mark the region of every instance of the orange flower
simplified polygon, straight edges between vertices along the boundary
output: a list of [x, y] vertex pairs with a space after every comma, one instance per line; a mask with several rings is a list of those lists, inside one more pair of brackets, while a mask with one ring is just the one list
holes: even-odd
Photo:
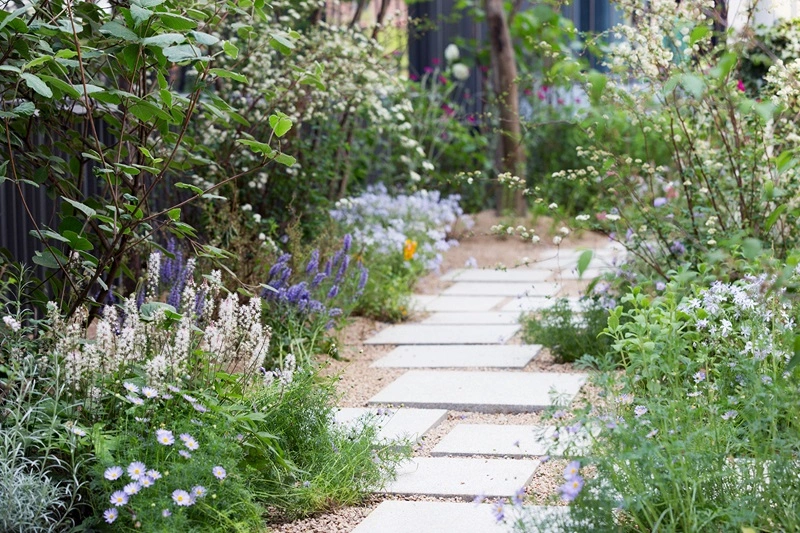
[[409, 262], [414, 256], [418, 247], [418, 243], [409, 239], [408, 238], [405, 242], [403, 250], [404, 259]]

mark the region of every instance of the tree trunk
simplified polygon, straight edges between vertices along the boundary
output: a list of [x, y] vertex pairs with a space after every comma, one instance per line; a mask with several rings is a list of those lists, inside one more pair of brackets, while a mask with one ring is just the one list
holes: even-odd
[[[496, 166], [498, 173], [509, 172], [513, 175], [524, 178], [524, 155], [521, 142], [522, 141], [515, 55], [502, 0], [484, 0], [488, 29], [493, 77], [494, 90], [499, 110], [500, 135]], [[517, 215], [524, 215], [528, 212], [525, 199], [520, 190], [509, 191], [500, 185], [498, 192], [498, 213], [511, 208]]]

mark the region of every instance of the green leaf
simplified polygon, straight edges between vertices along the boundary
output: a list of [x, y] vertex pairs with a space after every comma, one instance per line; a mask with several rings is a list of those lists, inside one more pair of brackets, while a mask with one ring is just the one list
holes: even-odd
[[72, 231], [65, 231], [62, 235], [69, 240], [70, 246], [73, 250], [80, 251], [88, 251], [93, 249], [93, 245], [89, 240], [82, 236]]
[[48, 98], [52, 98], [53, 94], [51, 90], [42, 79], [35, 75], [30, 73], [22, 73], [20, 76], [32, 90], [44, 97]]
[[292, 121], [286, 115], [282, 114], [274, 114], [269, 117], [269, 123], [274, 133], [278, 138], [282, 137], [291, 129], [292, 125]]
[[588, 267], [593, 257], [593, 250], [584, 250], [579, 257], [577, 264], [577, 270], [580, 278], [582, 278], [584, 273]]
[[681, 84], [685, 90], [696, 98], [702, 97], [706, 86], [704, 81], [699, 77], [695, 75], [686, 73], [681, 76]]
[[753, 107], [757, 114], [766, 122], [772, 119], [774, 114], [776, 110], [776, 106], [770, 101], [761, 101], [763, 102], [756, 103]]
[[133, 0], [132, 3], [140, 6], [144, 8], [148, 8], [155, 7], [164, 3], [167, 0]]
[[229, 42], [225, 41], [222, 46], [223, 46], [223, 50], [226, 55], [235, 60], [238, 56], [239, 50], [236, 46]]
[[35, 105], [31, 102], [23, 102], [12, 109], [12, 113], [18, 116], [32, 116], [36, 110]]
[[176, 44], [183, 43], [186, 39], [184, 35], [177, 33], [165, 33], [162, 34], [142, 39], [142, 44], [146, 45], [154, 45], [163, 48]]
[[96, 211], [90, 207], [82, 203], [72, 199], [62, 196], [61, 198], [68, 203], [86, 215], [87, 218], [91, 218], [96, 215]]
[[274, 158], [275, 161], [282, 164], [286, 166], [291, 166], [296, 163], [296, 159], [292, 156], [282, 153], [278, 153]]
[[66, 95], [76, 99], [80, 98], [80, 92], [75, 89], [72, 85], [64, 81], [53, 76], [45, 75], [43, 74], [39, 76], [43, 80], [50, 86], [55, 89], [60, 91]]
[[197, 24], [195, 21], [189, 18], [179, 15], [166, 13], [159, 14], [161, 21], [165, 26], [175, 30], [183, 31], [196, 29]]
[[130, 13], [135, 23], [135, 26], [138, 26], [149, 19], [153, 14], [153, 12], [149, 10], [135, 4], [131, 4], [130, 9]]
[[752, 260], [758, 257], [762, 252], [762, 245], [760, 240], [752, 238], [748, 238], [743, 241], [742, 246], [742, 253], [745, 258], [749, 260]]
[[271, 46], [282, 54], [285, 55], [290, 55], [292, 51], [295, 47], [294, 43], [286, 35], [279, 33], [271, 33], [269, 42]]
[[790, 164], [794, 162], [794, 155], [792, 150], [787, 150], [778, 155], [775, 161], [776, 166], [779, 172], [783, 172]]
[[275, 152], [268, 144], [248, 139], [240, 139], [236, 141], [248, 147], [255, 152], [260, 153], [268, 157], [273, 157]]
[[690, 46], [695, 44], [702, 39], [711, 33], [711, 29], [707, 25], [702, 25], [694, 28], [691, 32], [689, 38], [689, 42]]
[[244, 75], [227, 70], [219, 68], [213, 68], [209, 70], [209, 73], [221, 78], [227, 78], [235, 80], [245, 84], [248, 83], [247, 79]]
[[218, 43], [221, 40], [217, 37], [204, 32], [198, 31], [193, 31], [189, 33], [194, 37], [196, 42], [202, 45], [208, 46], [212, 46]]
[[738, 63], [739, 59], [738, 55], [734, 52], [730, 51], [722, 55], [717, 66], [711, 74], [715, 74], [720, 81], [726, 79]]
[[23, 33], [27, 32], [28, 28], [24, 22], [18, 18], [27, 13], [28, 6], [24, 6], [10, 13], [6, 11], [0, 11], [0, 31], [8, 25], [16, 32]]
[[190, 44], [184, 44], [180, 45], [172, 46], [163, 49], [163, 52], [168, 61], [175, 63], [196, 59], [203, 57], [203, 54], [201, 50], [195, 46]]
[[128, 108], [131, 114], [143, 122], [150, 122], [154, 117], [171, 122], [173, 121], [172, 116], [167, 113], [154, 104], [146, 101], [140, 101]]
[[590, 93], [590, 98], [594, 106], [598, 104], [605, 90], [608, 81], [605, 75], [596, 71], [592, 71], [588, 76], [591, 86]]
[[126, 41], [138, 41], [138, 36], [133, 31], [120, 23], [115, 21], [111, 21], [102, 25], [99, 30], [102, 33], [110, 35]]
[[205, 191], [203, 189], [194, 185], [182, 182], [180, 182], [175, 184], [175, 187], [181, 189], [188, 189], [194, 193], [197, 194], [201, 194]]
[[56, 250], [54, 254], [53, 248], [47, 250], [35, 252], [34, 256], [31, 260], [36, 264], [45, 267], [45, 268], [56, 269], [60, 268], [59, 261], [62, 266], [67, 262], [65, 256]]
[[170, 210], [169, 210], [167, 214], [169, 218], [173, 221], [175, 221], [179, 220], [181, 212], [181, 208], [175, 208]]
[[774, 209], [767, 218], [765, 222], [765, 232], [769, 232], [783, 213], [787, 208], [787, 204], [781, 204]]
[[147, 302], [141, 306], [139, 310], [140, 314], [144, 320], [151, 320], [155, 317], [156, 313], [160, 310], [164, 310], [165, 312], [178, 313], [174, 306], [161, 302]]
[[30, 70], [35, 67], [45, 63], [52, 60], [54, 56], [48, 55], [42, 55], [31, 61], [23, 66], [22, 70]]

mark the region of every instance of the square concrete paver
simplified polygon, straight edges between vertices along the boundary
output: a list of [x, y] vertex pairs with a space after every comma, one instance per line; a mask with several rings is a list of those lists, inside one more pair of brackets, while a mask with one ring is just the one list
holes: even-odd
[[379, 427], [378, 438], [384, 442], [388, 441], [409, 440], [415, 442], [428, 431], [440, 423], [447, 416], [447, 410], [439, 409], [394, 409], [372, 408], [340, 408], [335, 413], [334, 418], [337, 423], [349, 426], [356, 426], [367, 423], [374, 423]]
[[501, 296], [446, 296], [414, 295], [412, 298], [412, 307], [418, 311], [439, 312], [480, 312], [489, 311], [502, 302], [505, 298]]
[[469, 270], [461, 269], [452, 270], [440, 278], [445, 281], [469, 282], [490, 283], [500, 282], [511, 283], [535, 283], [544, 281], [550, 279], [551, 273], [545, 269], [531, 268], [517, 268], [508, 270], [488, 269], [473, 269]]
[[[508, 516], [507, 523], [497, 522], [493, 504], [480, 504], [456, 502], [385, 500], [374, 510], [354, 529], [352, 533], [506, 533], [510, 531], [508, 524], [518, 517], [518, 510], [506, 505], [503, 512]], [[533, 516], [547, 524], [550, 520], [563, 524], [568, 518], [569, 506], [526, 506], [522, 508], [526, 516]], [[544, 528], [538, 527], [532, 530], [538, 533], [563, 533], [578, 529], [548, 524]]]
[[524, 368], [539, 352], [542, 346], [536, 345], [500, 345], [496, 346], [466, 345], [424, 346], [399, 346], [384, 357], [375, 362], [370, 366], [377, 367], [429, 368], [487, 367], [498, 368]]
[[458, 424], [446, 435], [439, 442], [430, 453], [435, 456], [450, 455], [499, 455], [511, 457], [536, 456], [547, 455], [554, 443], [555, 427], [548, 426], [481, 424]]
[[514, 325], [437, 325], [403, 324], [386, 328], [364, 342], [366, 344], [424, 345], [449, 344], [502, 344], [512, 337], [520, 328], [520, 324]]
[[508, 527], [496, 521], [491, 504], [476, 505], [471, 503], [451, 502], [407, 501], [388, 500], [383, 502], [374, 510], [354, 529], [352, 533], [508, 533]]
[[554, 405], [554, 395], [560, 404], [572, 400], [586, 380], [586, 374], [497, 371], [411, 370], [407, 372], [370, 399], [369, 403], [375, 405], [389, 404], [410, 407], [454, 409], [465, 411], [514, 413], [536, 411]]
[[453, 496], [470, 497], [480, 495], [488, 497], [509, 497], [529, 482], [540, 462], [535, 460], [507, 459], [429, 458], [414, 458], [404, 461], [399, 465], [397, 478], [389, 484], [383, 492], [394, 494], [411, 494], [435, 496]]
[[[520, 298], [516, 298], [501, 307], [502, 312], [527, 312], [538, 311], [550, 308], [555, 305], [557, 298], [529, 297], [524, 297]], [[577, 299], [568, 299], [571, 309], [576, 312], [581, 312], [581, 305]]]
[[463, 325], [472, 324], [479, 325], [502, 324], [519, 324], [519, 313], [513, 312], [506, 312], [488, 311], [486, 312], [450, 312], [434, 313], [422, 320], [421, 324], [438, 325], [448, 324], [451, 325]]
[[442, 292], [442, 295], [449, 296], [503, 296], [508, 297], [531, 296], [553, 296], [559, 292], [561, 288], [559, 284], [552, 282], [520, 283], [495, 283], [461, 282], [459, 281]]

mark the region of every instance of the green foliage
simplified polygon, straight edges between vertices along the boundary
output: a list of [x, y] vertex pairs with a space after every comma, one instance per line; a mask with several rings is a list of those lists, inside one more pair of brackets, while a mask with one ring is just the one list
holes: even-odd
[[556, 299], [552, 307], [543, 310], [536, 315], [528, 315], [523, 321], [525, 343], [540, 344], [548, 348], [559, 363], [574, 362], [588, 355], [597, 358], [605, 356], [611, 343], [602, 333], [606, 327], [609, 312], [598, 297], [583, 301], [581, 312], [573, 311], [567, 298]]
[[36, 329], [25, 323], [31, 319], [30, 314], [21, 310], [17, 302], [7, 300], [23, 290], [25, 273], [20, 272], [0, 281], [0, 374], [0, 530], [12, 532], [37, 531], [60, 531], [73, 525], [80, 508], [80, 493], [86, 482], [81, 478], [87, 457], [78, 436], [70, 430], [75, 414], [75, 406], [62, 379], [63, 370], [47, 357], [47, 343], [34, 339]]
[[[795, 345], [796, 302], [786, 300], [766, 275], [752, 276], [730, 283], [719, 282], [703, 271], [670, 283], [662, 296], [652, 298], [636, 288], [622, 300], [631, 308], [624, 313], [621, 307], [612, 313], [606, 333], [612, 341], [611, 356], [623, 362], [623, 372], [598, 374], [594, 379], [604, 401], [574, 412], [584, 426], [596, 428], [591, 454], [583, 453], [582, 466], [596, 470], [572, 505], [572, 518], [606, 531], [676, 530], [685, 531], [729, 530], [788, 531], [798, 528], [796, 466], [800, 431], [795, 414], [798, 371], [787, 366]], [[786, 280], [792, 287], [797, 283], [796, 274]]]
[[380, 321], [393, 323], [406, 320], [409, 316], [412, 292], [414, 284], [424, 272], [419, 266], [397, 259], [376, 254], [371, 258], [367, 256], [366, 261], [371, 265], [370, 276], [364, 291], [359, 300], [355, 310], [358, 315]]
[[[56, 273], [48, 281], [70, 315], [86, 302], [106, 300], [114, 280], [131, 274], [124, 261], [157, 232], [169, 232], [181, 237], [197, 237], [194, 229], [179, 219], [182, 207], [211, 197], [218, 185], [203, 188], [185, 180], [194, 168], [211, 163], [198, 147], [202, 140], [189, 135], [189, 125], [203, 115], [230, 124], [248, 122], [214, 92], [214, 79], [238, 76], [214, 66], [222, 56], [236, 55], [234, 45], [213, 35], [227, 16], [264, 17], [263, 2], [237, 2], [209, 3], [168, 0], [143, 4], [126, 2], [111, 10], [90, 2], [46, 2], [12, 12], [1, 11], [0, 47], [7, 51], [0, 59], [0, 91], [4, 102], [19, 102], [12, 108], [3, 110], [1, 158], [14, 162], [4, 168], [5, 186], [14, 188], [21, 203], [24, 189], [43, 187], [61, 204], [45, 225], [38, 220], [34, 236], [43, 241], [44, 250], [37, 252], [32, 262]], [[225, 177], [227, 183], [275, 160], [291, 165], [287, 157], [255, 139], [247, 138], [258, 164]], [[276, 133], [284, 134], [289, 123], [280, 117]], [[173, 74], [177, 66], [183, 75], [180, 80]]]
[[330, 509], [340, 505], [350, 505], [358, 503], [371, 491], [379, 490], [394, 473], [397, 462], [409, 454], [407, 443], [389, 442], [377, 442], [377, 428], [373, 420], [350, 427], [338, 426], [333, 423], [336, 395], [334, 379], [318, 377], [307, 371], [294, 372], [289, 384], [283, 383], [263, 389], [252, 399], [256, 411], [265, 413], [258, 425], [276, 436], [294, 469], [279, 471], [261, 471], [255, 488], [257, 496], [268, 505], [275, 508], [287, 518], [295, 518]]

